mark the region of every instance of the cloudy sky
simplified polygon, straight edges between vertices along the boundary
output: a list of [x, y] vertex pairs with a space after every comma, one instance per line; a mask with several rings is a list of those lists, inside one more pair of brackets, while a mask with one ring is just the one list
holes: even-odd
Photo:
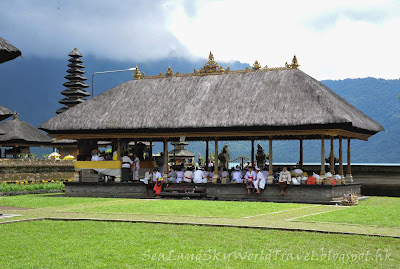
[[399, 35], [400, 21], [400, 1], [392, 0], [341, 0], [331, 1], [309, 0], [298, 1], [294, 0], [163, 0], [82, 0], [78, 1], [64, 0], [0, 0], [0, 35], [19, 48], [25, 57], [63, 58], [74, 47], [78, 47], [82, 53], [100, 58], [137, 61], [152, 61], [170, 57], [182, 57], [190, 60], [207, 57], [211, 49], [217, 61], [231, 61], [236, 60], [252, 64], [257, 59], [263, 66], [267, 65], [271, 67], [282, 66], [296, 54], [303, 71], [318, 79], [340, 79], [372, 76], [382, 78], [400, 78], [400, 39]]

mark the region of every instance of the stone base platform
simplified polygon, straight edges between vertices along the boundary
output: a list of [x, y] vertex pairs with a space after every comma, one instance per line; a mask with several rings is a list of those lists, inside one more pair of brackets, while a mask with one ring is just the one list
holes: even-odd
[[[361, 184], [352, 184], [331, 186], [329, 185], [288, 185], [285, 196], [281, 196], [279, 186], [275, 184], [267, 185], [265, 189], [259, 194], [252, 193], [251, 195], [247, 195], [247, 190], [245, 184], [208, 184], [181, 183], [179, 184], [174, 183], [172, 184], [164, 184], [164, 188], [170, 187], [177, 188], [183, 187], [186, 188], [194, 188], [198, 187], [205, 188], [206, 196], [202, 199], [217, 200], [256, 201], [277, 202], [309, 203], [328, 204], [334, 204], [338, 202], [337, 198], [340, 198], [343, 194], [350, 193], [360, 194], [361, 188]], [[121, 183], [109, 182], [105, 183], [97, 182], [88, 183], [76, 182], [66, 182], [65, 195], [73, 197], [96, 197], [119, 198], [154, 198], [153, 191], [148, 186], [141, 182], [133, 182]]]

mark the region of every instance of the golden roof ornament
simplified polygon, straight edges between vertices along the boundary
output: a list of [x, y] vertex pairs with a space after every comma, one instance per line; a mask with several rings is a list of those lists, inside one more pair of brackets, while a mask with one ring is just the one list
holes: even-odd
[[[214, 57], [211, 51], [210, 50], [209, 58], [208, 60], [200, 70], [199, 72], [202, 74], [213, 73], [223, 73], [224, 71], [224, 70], [216, 61], [215, 63]], [[195, 71], [194, 73], [196, 73]]]
[[300, 65], [298, 63], [296, 55], [295, 54], [292, 60], [292, 63], [289, 65], [286, 61], [285, 66], [287, 68], [294, 69], [298, 69], [298, 68]]
[[253, 65], [253, 67], [252, 65], [253, 70], [259, 70], [261, 67], [260, 63], [256, 60]]
[[174, 73], [171, 67], [169, 65], [166, 71], [166, 74], [164, 75], [168, 76], [172, 76]]
[[132, 74], [133, 78], [137, 80], [145, 77], [145, 73], [143, 72], [142, 74], [140, 71], [137, 65], [135, 68], [135, 70], [133, 76]]

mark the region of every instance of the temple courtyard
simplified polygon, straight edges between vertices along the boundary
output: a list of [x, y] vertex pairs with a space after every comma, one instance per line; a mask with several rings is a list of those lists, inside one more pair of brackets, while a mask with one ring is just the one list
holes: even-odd
[[67, 197], [60, 193], [35, 195], [6, 196], [0, 197], [0, 234], [8, 240], [0, 240], [0, 247], [3, 257], [0, 261], [0, 268], [17, 268], [22, 267], [43, 268], [74, 267], [97, 268], [178, 267], [193, 268], [238, 267], [250, 266], [254, 268], [270, 266], [291, 267], [299, 265], [303, 268], [325, 267], [330, 268], [346, 267], [361, 268], [400, 268], [400, 198], [374, 197], [360, 201], [358, 206], [257, 202], [187, 200], [96, 198]]

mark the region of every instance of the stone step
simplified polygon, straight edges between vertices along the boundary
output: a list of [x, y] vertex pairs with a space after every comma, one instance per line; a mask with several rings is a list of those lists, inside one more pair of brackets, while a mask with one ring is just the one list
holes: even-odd
[[162, 197], [205, 197], [206, 195], [206, 193], [185, 193], [167, 192], [161, 192], [160, 195]]
[[172, 187], [168, 188], [168, 187], [163, 189], [164, 192], [175, 192], [173, 191], [180, 192], [195, 192], [197, 193], [202, 192], [206, 192], [206, 188], [195, 188], [185, 187], [181, 188], [177, 187]]

